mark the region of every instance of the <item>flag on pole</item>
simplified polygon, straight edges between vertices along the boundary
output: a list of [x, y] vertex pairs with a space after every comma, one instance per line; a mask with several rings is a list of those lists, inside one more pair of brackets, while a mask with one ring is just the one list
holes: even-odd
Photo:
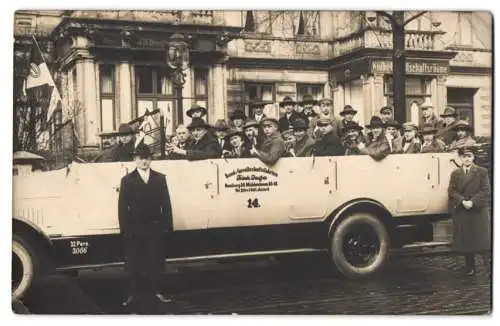
[[27, 90], [38, 87], [42, 87], [47, 86], [51, 88], [50, 96], [50, 100], [48, 106], [47, 117], [47, 121], [50, 119], [57, 106], [60, 101], [61, 103], [61, 97], [49, 70], [47, 64], [43, 58], [43, 56], [36, 40], [33, 37], [34, 43], [31, 53], [30, 72], [27, 78], [26, 83], [26, 88]]

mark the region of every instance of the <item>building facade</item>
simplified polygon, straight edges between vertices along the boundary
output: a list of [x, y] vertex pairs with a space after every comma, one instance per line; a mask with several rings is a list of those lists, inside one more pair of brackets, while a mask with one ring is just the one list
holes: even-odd
[[[256, 100], [266, 101], [266, 114], [277, 117], [280, 113], [278, 103], [287, 95], [299, 101], [308, 93], [317, 99], [325, 97], [333, 98], [335, 115], [348, 103], [358, 111], [357, 120], [364, 125], [383, 106], [392, 104], [392, 35], [390, 26], [383, 17], [372, 12], [296, 11], [202, 11], [80, 11], [60, 12], [47, 37], [50, 41], [55, 76], [63, 98], [63, 110], [59, 113], [63, 119], [73, 111], [81, 147], [90, 149], [100, 147], [100, 134], [117, 130], [119, 125], [142, 115], [147, 109], [158, 109], [164, 114], [167, 133], [172, 133], [179, 123], [190, 123], [185, 111], [195, 102], [208, 108], [207, 120], [212, 123], [221, 118], [227, 119], [234, 110], [240, 109], [250, 114], [249, 102]], [[492, 136], [492, 16], [486, 12], [431, 12], [419, 17], [406, 26], [407, 76], [406, 86], [408, 119], [418, 119], [418, 105], [425, 102], [434, 104], [438, 115], [448, 105], [454, 106], [462, 118], [473, 124], [476, 136]], [[172, 82], [173, 71], [166, 63], [166, 49], [172, 34], [182, 34], [189, 45], [189, 63], [184, 70], [185, 82], [181, 90]]]

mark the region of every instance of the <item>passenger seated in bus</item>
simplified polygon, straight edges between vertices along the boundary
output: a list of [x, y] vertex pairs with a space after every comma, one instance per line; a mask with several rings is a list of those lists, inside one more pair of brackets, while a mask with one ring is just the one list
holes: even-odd
[[[285, 142], [285, 153], [282, 157], [294, 157], [296, 156], [293, 147], [295, 143], [295, 139], [292, 126], [291, 128], [287, 130], [282, 132], [281, 135], [283, 139]], [[295, 121], [296, 120], [292, 121], [295, 122]]]
[[363, 135], [363, 137], [365, 145], [369, 145], [371, 142], [373, 138], [373, 135], [371, 131], [371, 125], [366, 123]]
[[440, 122], [439, 120], [434, 112], [434, 108], [432, 105], [424, 103], [420, 106], [422, 114], [422, 116], [420, 120], [419, 128], [422, 129], [424, 125], [429, 125], [436, 129], [440, 126]]
[[207, 113], [207, 109], [197, 104], [195, 104], [191, 106], [191, 108], [185, 113], [191, 118], [203, 118]]
[[[185, 149], [192, 140], [189, 130], [187, 129], [185, 125], [181, 124], [177, 127], [175, 136], [171, 139], [170, 143], [174, 145], [180, 149]], [[177, 154], [168, 150], [168, 143], [166, 143], [166, 150], [167, 158], [170, 159], [185, 159], [184, 155]]]
[[402, 151], [402, 146], [403, 138], [401, 135], [400, 131], [401, 127], [399, 123], [393, 119], [389, 119], [386, 123], [386, 128], [385, 133], [390, 145], [391, 149], [391, 153], [398, 153]]
[[213, 127], [213, 130], [216, 138], [222, 150], [230, 150], [230, 145], [226, 138], [229, 127], [225, 120], [224, 119], [221, 119], [217, 120]]
[[360, 155], [361, 153], [358, 147], [359, 143], [364, 142], [364, 137], [361, 132], [364, 129], [359, 124], [353, 121], [348, 121], [345, 125], [345, 134], [342, 140], [342, 144], [345, 150], [344, 155]]
[[446, 107], [444, 111], [440, 116], [444, 119], [444, 123], [439, 125], [438, 132], [435, 136], [440, 139], [448, 146], [451, 144], [456, 137], [456, 133], [453, 129], [457, 123], [457, 114], [455, 109], [451, 107]]
[[346, 105], [343, 110], [339, 113], [342, 117], [342, 118], [339, 123], [339, 136], [342, 138], [345, 134], [345, 128], [347, 123], [353, 121], [354, 116], [357, 114], [357, 111], [353, 109], [351, 105]]
[[283, 101], [279, 103], [281, 110], [284, 110], [284, 114], [280, 118], [278, 122], [279, 124], [279, 132], [283, 132], [290, 129], [292, 123], [295, 119], [300, 118], [306, 118], [303, 114], [298, 112], [294, 109], [297, 103], [290, 97], [286, 96]]
[[320, 139], [316, 141], [312, 148], [312, 156], [339, 156], [344, 155], [344, 149], [341, 143], [340, 139], [337, 135], [334, 129], [333, 122], [330, 118], [321, 118], [317, 121], [318, 133]]
[[243, 130], [247, 139], [251, 146], [255, 146], [256, 150], [261, 148], [263, 142], [264, 136], [260, 127], [260, 124], [255, 120], [247, 120], [243, 126]]
[[232, 126], [233, 127], [240, 130], [243, 130], [243, 125], [247, 118], [244, 112], [240, 110], [236, 110], [230, 115], [230, 119]]
[[403, 124], [403, 130], [404, 132], [402, 144], [402, 149], [399, 153], [407, 154], [420, 153], [422, 144], [419, 138], [417, 133], [419, 128], [414, 124], [410, 122], [406, 122], [408, 123]]
[[465, 121], [462, 120], [457, 122], [453, 129], [456, 134], [455, 139], [451, 143], [448, 148], [449, 151], [454, 151], [462, 147], [467, 147], [474, 146], [476, 142], [468, 133], [473, 131], [472, 127]]
[[340, 139], [340, 121], [334, 116], [333, 107], [333, 101], [328, 98], [324, 98], [319, 101], [320, 109], [319, 114], [319, 118], [316, 122], [316, 129], [314, 130], [313, 137], [315, 139], [321, 138], [322, 136], [318, 129], [317, 124], [318, 120], [322, 118], [326, 118], [330, 119], [332, 124], [335, 135]]
[[264, 140], [260, 149], [258, 149], [254, 146], [252, 147], [250, 152], [252, 156], [259, 158], [262, 162], [268, 165], [274, 165], [285, 152], [285, 143], [280, 134], [278, 130], [279, 124], [277, 120], [273, 118], [264, 118], [261, 122], [262, 129], [265, 136]]
[[133, 161], [133, 157], [132, 153], [135, 148], [135, 133], [129, 124], [125, 123], [120, 125], [118, 131], [115, 135], [116, 135], [118, 139], [117, 143], [108, 149], [102, 152], [93, 162], [122, 162]]
[[312, 96], [309, 94], [305, 94], [307, 95], [304, 95], [301, 103], [300, 103], [303, 107], [304, 108], [302, 112], [303, 116], [308, 120], [306, 122], [308, 127], [308, 131], [312, 131], [308, 134], [311, 136], [315, 126], [316, 124], [316, 120], [318, 119], [318, 115], [316, 111], [315, 113], [314, 106], [318, 106], [318, 101], [314, 100]]
[[307, 133], [309, 127], [307, 122], [303, 119], [296, 119], [292, 124], [293, 129], [294, 141], [292, 149], [295, 157], [301, 157], [310, 156], [313, 147], [315, 143], [314, 139]]
[[438, 153], [446, 151], [446, 146], [444, 142], [439, 139], [435, 137], [437, 130], [432, 123], [430, 124], [424, 124], [420, 132], [423, 138], [422, 148], [421, 149], [421, 153]]
[[223, 149], [222, 154], [222, 158], [247, 158], [251, 157], [250, 152], [251, 147], [250, 147], [244, 132], [237, 129], [232, 129], [227, 133], [226, 140], [230, 145], [229, 150]]
[[172, 143], [167, 144], [167, 150], [174, 153], [182, 156], [189, 160], [197, 160], [219, 158], [222, 151], [219, 144], [215, 138], [208, 132], [211, 127], [201, 118], [193, 118], [191, 124], [187, 127], [191, 133], [193, 141], [188, 144], [185, 149], [181, 149]]
[[379, 110], [380, 116], [380, 118], [384, 124], [388, 122], [390, 120], [394, 120], [393, 111], [394, 110], [390, 107], [388, 106], [384, 106]]
[[369, 126], [371, 130], [372, 138], [369, 144], [362, 143], [358, 144], [358, 148], [361, 154], [369, 155], [375, 160], [379, 161], [386, 157], [390, 152], [390, 148], [389, 143], [385, 135], [385, 125], [382, 121], [380, 117], [374, 115], [371, 119]]

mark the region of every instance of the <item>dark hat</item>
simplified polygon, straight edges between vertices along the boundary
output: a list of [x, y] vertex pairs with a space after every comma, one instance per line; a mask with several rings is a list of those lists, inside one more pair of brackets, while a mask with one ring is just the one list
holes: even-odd
[[191, 106], [191, 108], [185, 113], [190, 117], [192, 117], [192, 114], [197, 111], [201, 111], [202, 112], [202, 116], [206, 115], [207, 111], [207, 109], [197, 104], [195, 104]]
[[152, 156], [152, 153], [149, 147], [143, 143], [140, 143], [134, 150], [132, 153], [133, 156], [150, 157]]
[[312, 104], [313, 105], [317, 105], [318, 103], [318, 101], [314, 100], [312, 96], [312, 95], [307, 94], [303, 96], [302, 102], [299, 103], [302, 105], [308, 105]]
[[463, 155], [468, 152], [469, 152], [475, 155], [477, 150], [478, 149], [474, 146], [462, 146], [464, 147], [460, 147], [457, 149], [458, 155]]
[[202, 118], [195, 118], [197, 117], [193, 118], [191, 124], [187, 126], [188, 129], [201, 128], [203, 128], [208, 129], [212, 127], [206, 123]]
[[291, 97], [287, 96], [283, 99], [283, 101], [279, 103], [279, 106], [282, 107], [286, 105], [295, 105], [296, 103]]
[[129, 124], [125, 123], [120, 125], [117, 133], [115, 134], [120, 135], [124, 135], [133, 134], [135, 133]]
[[249, 103], [249, 107], [253, 108], [256, 107], [264, 107], [267, 103], [263, 101], [256, 100], [254, 101], [253, 101]]
[[437, 133], [437, 129], [432, 126], [434, 125], [430, 124], [424, 124], [420, 132], [422, 135], [429, 134], [435, 134]]
[[402, 128], [401, 127], [401, 126], [398, 121], [397, 121], [393, 119], [389, 119], [385, 124], [386, 127], [390, 127], [388, 126], [394, 127], [398, 129]]
[[240, 110], [235, 110], [232, 114], [231, 112], [230, 119], [232, 120], [239, 119], [246, 120], [246, 116], [244, 112]]
[[255, 120], [247, 120], [244, 125], [243, 128], [244, 129], [248, 128], [249, 127], [258, 127], [259, 125], [259, 123]]
[[385, 124], [383, 122], [380, 117], [376, 116], [372, 116], [371, 120], [370, 121], [369, 128], [374, 128], [378, 127], [385, 128]]
[[460, 129], [464, 129], [468, 131], [472, 131], [474, 129], [465, 121], [462, 120], [458, 121], [452, 129], [455, 131]]
[[294, 130], [306, 130], [308, 129], [308, 125], [305, 120], [301, 118], [297, 118], [292, 121], [292, 126]]
[[316, 121], [316, 125], [323, 124], [331, 124], [329, 125], [333, 124], [333, 122], [331, 118], [321, 118]]
[[444, 112], [440, 115], [441, 117], [454, 116], [456, 117], [457, 115], [456, 111], [453, 107], [449, 107], [449, 106], [445, 108]]
[[406, 130], [414, 130], [418, 131], [418, 129], [417, 125], [414, 125], [416, 124], [409, 122], [407, 122], [403, 124], [403, 128], [401, 129]]
[[331, 99], [327, 98], [324, 98], [318, 101], [320, 102], [317, 103], [321, 104], [322, 103], [333, 104], [333, 101]]
[[263, 118], [260, 123], [261, 125], [268, 124], [267, 122], [270, 122], [276, 125], [277, 126], [279, 126], [279, 124], [278, 120], [273, 118], [267, 117], [265, 118]]
[[392, 110], [393, 111], [391, 107], [387, 106], [383, 106], [380, 110], [379, 112], [382, 113], [385, 111], [390, 111], [392, 114]]
[[243, 131], [239, 129], [233, 128], [229, 130], [226, 136], [227, 139], [229, 139], [233, 136], [237, 135], [243, 138], [245, 137], [245, 135]]
[[229, 127], [225, 120], [224, 119], [220, 119], [216, 121], [213, 127], [214, 130], [219, 131], [225, 131], [229, 129]]
[[351, 130], [355, 130], [359, 131], [363, 130], [363, 127], [359, 125], [359, 124], [354, 121], [348, 121], [345, 126], [345, 130], [347, 131]]
[[339, 114], [342, 116], [344, 116], [346, 114], [352, 114], [354, 115], [358, 112], [351, 107], [353, 106], [347, 105], [345, 107], [344, 105], [343, 112], [342, 110]]

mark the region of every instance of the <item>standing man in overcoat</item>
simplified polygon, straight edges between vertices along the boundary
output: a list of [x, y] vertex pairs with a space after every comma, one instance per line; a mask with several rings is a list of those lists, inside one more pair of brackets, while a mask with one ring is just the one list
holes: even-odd
[[125, 267], [129, 277], [130, 296], [124, 305], [129, 305], [139, 313], [153, 313], [158, 304], [170, 302], [160, 292], [160, 276], [164, 268], [166, 239], [166, 235], [173, 230], [170, 199], [166, 181], [166, 176], [150, 168], [152, 154], [148, 146], [140, 143], [133, 153], [136, 169], [122, 178], [120, 187], [118, 208], [120, 231], [123, 240], [125, 261]]
[[452, 172], [448, 189], [449, 199], [449, 210], [453, 219], [453, 247], [456, 252], [463, 254], [465, 258], [466, 270], [468, 275], [474, 275], [476, 271], [475, 266], [475, 254], [481, 253], [483, 257], [483, 262], [488, 272], [491, 273], [490, 260], [491, 221], [490, 218], [490, 186], [488, 172], [485, 168], [477, 166], [473, 163], [475, 155], [475, 149], [472, 147], [464, 147], [457, 150], [463, 165]]

